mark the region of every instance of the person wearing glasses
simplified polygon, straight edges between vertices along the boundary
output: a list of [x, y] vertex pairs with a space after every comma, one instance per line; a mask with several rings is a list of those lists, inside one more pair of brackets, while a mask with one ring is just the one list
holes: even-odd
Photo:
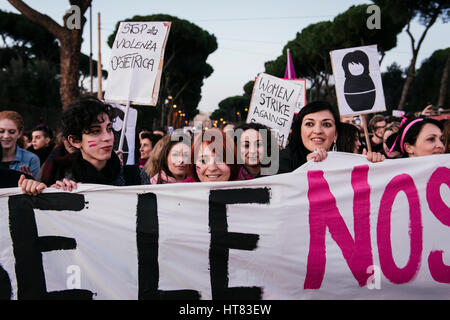
[[370, 135], [371, 133], [370, 141], [372, 152], [376, 152], [383, 153], [384, 149], [383, 145], [384, 139], [383, 141], [384, 131], [387, 123], [383, 115], [376, 115], [369, 121], [368, 128], [369, 126]]

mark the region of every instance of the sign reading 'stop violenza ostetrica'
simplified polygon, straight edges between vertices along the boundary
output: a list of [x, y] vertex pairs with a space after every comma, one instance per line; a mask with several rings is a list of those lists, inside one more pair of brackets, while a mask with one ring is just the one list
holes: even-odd
[[247, 123], [254, 122], [262, 124], [272, 129], [277, 133], [279, 145], [282, 147], [286, 146], [290, 128], [293, 120], [294, 112], [298, 103], [303, 87], [290, 80], [284, 80], [267, 74], [261, 73], [256, 80], [248, 113]]
[[379, 65], [379, 59], [376, 45], [341, 49], [330, 52], [335, 82], [335, 86], [339, 109], [341, 115], [355, 115], [386, 111], [382, 82]]
[[148, 105], [156, 105], [158, 98], [159, 88], [164, 57], [164, 51], [171, 24], [171, 22], [138, 22], [131, 21], [127, 22], [121, 22], [112, 48], [111, 57], [109, 61], [108, 78], [105, 96], [105, 101], [125, 104], [129, 101], [131, 104]]

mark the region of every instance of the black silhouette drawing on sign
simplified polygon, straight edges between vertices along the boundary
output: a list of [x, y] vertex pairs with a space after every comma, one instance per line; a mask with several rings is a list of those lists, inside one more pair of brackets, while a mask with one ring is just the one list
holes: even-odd
[[369, 67], [369, 59], [366, 53], [360, 50], [355, 50], [357, 51], [350, 52], [345, 55], [342, 61], [342, 66], [345, 72], [344, 95], [348, 105], [354, 112], [365, 111], [372, 109], [374, 105], [376, 96], [376, 91], [374, 83], [370, 76]]
[[[113, 123], [114, 145], [114, 150], [118, 150], [120, 139], [122, 128], [123, 122], [125, 115], [125, 114], [122, 110], [118, 108], [114, 108], [115, 118], [114, 122]], [[125, 165], [127, 162], [129, 149], [127, 139], [125, 134], [124, 137], [124, 141], [122, 150], [123, 152], [123, 161]]]

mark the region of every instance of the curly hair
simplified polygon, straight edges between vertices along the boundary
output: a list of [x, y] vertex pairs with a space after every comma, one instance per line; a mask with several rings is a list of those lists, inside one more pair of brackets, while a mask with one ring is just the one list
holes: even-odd
[[112, 106], [94, 98], [84, 98], [72, 103], [67, 110], [63, 113], [61, 123], [63, 136], [66, 138], [70, 136], [76, 141], [82, 141], [82, 135], [90, 133], [90, 127], [94, 124], [99, 122], [98, 116], [102, 114], [106, 114], [112, 122], [114, 120], [115, 116], [114, 108]]

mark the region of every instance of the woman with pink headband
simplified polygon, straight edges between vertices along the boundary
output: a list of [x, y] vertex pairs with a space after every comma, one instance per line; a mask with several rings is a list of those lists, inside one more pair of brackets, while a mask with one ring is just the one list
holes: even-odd
[[430, 118], [419, 118], [417, 119], [412, 119], [408, 120], [402, 124], [396, 136], [394, 143], [391, 147], [389, 153], [396, 151], [400, 152], [403, 157], [413, 157], [437, 154], [442, 154], [446, 151], [443, 142], [443, 125], [437, 120]]

